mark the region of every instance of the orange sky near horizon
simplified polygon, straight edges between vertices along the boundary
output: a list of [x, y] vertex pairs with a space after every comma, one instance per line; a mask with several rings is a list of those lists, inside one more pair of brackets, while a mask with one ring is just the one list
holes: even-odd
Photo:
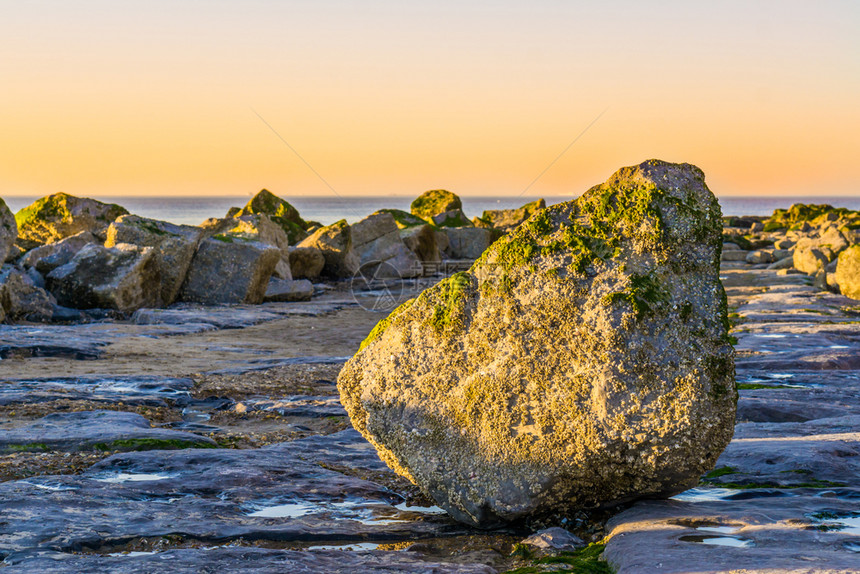
[[[6, 2], [0, 27], [0, 127], [0, 196], [38, 196], [63, 191], [77, 195], [244, 195], [265, 187], [281, 195], [413, 195], [440, 186], [465, 195], [519, 195], [598, 115], [606, 113], [525, 193], [530, 196], [577, 195], [617, 169], [653, 157], [699, 165], [717, 195], [860, 196], [860, 4], [846, 0], [697, 3], [668, 1], [649, 6], [630, 0], [612, 0], [599, 7], [588, 2], [441, 0], [434, 3], [402, 2], [177, 0], [55, 2]], [[265, 123], [269, 123], [335, 190], [329, 189]]]

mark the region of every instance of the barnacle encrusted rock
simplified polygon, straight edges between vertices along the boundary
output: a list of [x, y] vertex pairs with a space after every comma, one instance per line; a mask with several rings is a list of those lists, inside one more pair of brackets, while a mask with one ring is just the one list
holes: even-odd
[[620, 503], [645, 496], [669, 496], [693, 486], [712, 466], [732, 437], [737, 398], [732, 349], [727, 336], [726, 299], [718, 277], [721, 243], [720, 207], [697, 167], [654, 160], [622, 169], [578, 199], [540, 211], [509, 235], [494, 243], [467, 272], [455, 274], [402, 305], [374, 329], [340, 374], [337, 387], [353, 423], [393, 469], [417, 484], [457, 520], [490, 528], [534, 514]]

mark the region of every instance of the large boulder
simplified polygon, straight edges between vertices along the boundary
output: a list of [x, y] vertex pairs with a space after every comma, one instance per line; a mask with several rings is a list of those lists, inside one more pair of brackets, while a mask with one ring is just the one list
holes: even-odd
[[315, 247], [291, 247], [289, 250], [289, 261], [292, 275], [294, 279], [304, 279], [315, 280], [319, 278], [325, 265], [325, 258], [321, 250]]
[[407, 228], [400, 230], [400, 237], [406, 247], [412, 251], [419, 259], [423, 263], [435, 263], [441, 261], [441, 255], [437, 240], [437, 235], [433, 228], [427, 224]]
[[189, 269], [197, 247], [203, 235], [203, 230], [197, 227], [173, 224], [168, 222], [145, 218], [135, 215], [125, 215], [120, 217], [108, 228], [105, 247], [112, 247], [122, 243], [153, 248], [153, 259], [161, 280], [160, 289], [160, 300], [163, 305], [169, 305], [176, 300]]
[[128, 214], [127, 209], [115, 204], [109, 204], [87, 198], [80, 198], [64, 193], [58, 193], [40, 199], [17, 212], [15, 216], [19, 231], [19, 244], [28, 249], [40, 245], [57, 241], [87, 230], [103, 239], [108, 226], [119, 216]]
[[161, 303], [161, 279], [152, 248], [123, 244], [118, 244], [110, 248], [95, 244], [90, 244], [83, 247], [68, 263], [56, 268], [47, 275], [47, 286], [60, 305], [78, 309], [98, 308], [111, 309], [129, 313], [143, 307], [159, 307]]
[[472, 227], [470, 228], [446, 228], [444, 231], [448, 240], [447, 252], [452, 258], [457, 259], [473, 260], [478, 258], [492, 244], [495, 235], [491, 229]]
[[0, 197], [0, 266], [5, 262], [11, 251], [18, 237], [18, 230], [15, 218], [5, 202]]
[[423, 269], [421, 262], [415, 254], [407, 248], [401, 238], [400, 231], [393, 216], [389, 213], [380, 212], [375, 213], [352, 225], [352, 233], [353, 247], [359, 259], [364, 275], [382, 278], [393, 277], [414, 277], [422, 274]]
[[309, 227], [308, 223], [300, 217], [298, 210], [286, 201], [263, 188], [241, 209], [228, 216], [238, 217], [255, 214], [264, 214], [270, 217], [272, 221], [281, 227], [292, 244], [297, 243], [308, 236], [305, 230]]
[[528, 203], [517, 209], [495, 210], [488, 210], [484, 211], [480, 219], [481, 222], [490, 227], [499, 229], [505, 232], [511, 231], [542, 209], [546, 207], [545, 200], [539, 199], [535, 201]]
[[461, 209], [455, 209], [438, 214], [429, 218], [430, 222], [437, 227], [446, 228], [471, 227], [475, 225], [465, 214]]
[[860, 245], [853, 245], [845, 250], [838, 256], [834, 279], [842, 294], [853, 299], [860, 299]]
[[412, 214], [426, 220], [430, 221], [435, 216], [448, 212], [457, 211], [462, 209], [462, 203], [459, 197], [455, 194], [446, 190], [439, 189], [426, 191], [412, 202], [410, 208]]
[[277, 247], [281, 252], [281, 259], [276, 266], [274, 274], [277, 278], [288, 280], [293, 279], [290, 267], [289, 239], [283, 228], [274, 222], [272, 218], [264, 213], [238, 215], [233, 218], [218, 220], [214, 230], [218, 234], [234, 238], [255, 241]]
[[719, 277], [720, 207], [698, 167], [652, 160], [621, 170], [574, 201], [549, 207], [494, 244], [469, 271], [454, 275], [400, 306], [374, 329], [339, 375], [338, 388], [353, 425], [374, 445], [388, 466], [414, 482], [457, 520], [491, 528], [530, 515], [620, 503], [642, 497], [667, 497], [696, 485], [701, 475], [711, 469], [733, 434], [737, 396], [724, 293]]
[[312, 247], [317, 249], [323, 254], [325, 261], [322, 274], [332, 279], [344, 278], [353, 276], [360, 266], [360, 260], [353, 248], [352, 232], [350, 227], [344, 219], [333, 224], [317, 229], [312, 235], [299, 243], [296, 247]]
[[243, 303], [256, 304], [262, 302], [270, 279], [282, 255], [281, 250], [272, 245], [222, 234], [217, 234], [202, 241], [192, 261], [188, 274], [180, 292], [179, 300], [207, 304], [234, 304]]
[[312, 298], [314, 291], [313, 284], [307, 279], [288, 280], [272, 277], [269, 282], [265, 293], [264, 302], [285, 302], [308, 301]]
[[33, 280], [23, 269], [9, 265], [3, 265], [0, 270], [0, 321], [3, 316], [12, 319], [24, 319], [37, 322], [42, 322], [51, 320], [57, 302], [52, 295], [37, 285]]
[[35, 268], [39, 273], [46, 275], [58, 267], [67, 263], [86, 245], [102, 243], [99, 239], [89, 231], [83, 231], [56, 242], [40, 246], [30, 250], [18, 262], [26, 268]]
[[829, 257], [819, 249], [815, 248], [798, 248], [793, 251], [793, 265], [795, 269], [807, 274], [813, 275], [829, 263]]
[[427, 221], [424, 219], [408, 212], [396, 209], [382, 209], [375, 212], [375, 214], [382, 213], [388, 213], [392, 215], [397, 225], [401, 229], [406, 229], [418, 226], [426, 225]]

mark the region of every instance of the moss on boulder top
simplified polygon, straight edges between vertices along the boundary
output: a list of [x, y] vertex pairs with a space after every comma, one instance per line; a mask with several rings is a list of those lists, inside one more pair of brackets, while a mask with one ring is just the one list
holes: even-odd
[[386, 209], [377, 210], [373, 215], [380, 213], [387, 213], [392, 215], [399, 229], [406, 229], [427, 224], [428, 222], [422, 218], [405, 211], [396, 209]]
[[641, 497], [665, 497], [692, 487], [711, 468], [733, 434], [737, 396], [724, 293], [718, 277], [722, 230], [719, 205], [697, 167], [652, 160], [622, 170], [578, 199], [542, 210], [487, 249], [468, 272], [459, 273], [426, 290], [379, 325], [340, 373], [337, 388], [354, 425], [376, 448], [385, 462], [418, 485], [457, 520], [483, 527], [493, 527], [529, 516], [612, 504]]
[[833, 223], [838, 227], [846, 226], [851, 229], [860, 229], [860, 212], [850, 210], [846, 208], [836, 208], [828, 204], [793, 204], [787, 209], [776, 209], [771, 217], [767, 218], [764, 222], [764, 231], [774, 231], [784, 229], [800, 229], [804, 223], [814, 227]]
[[455, 194], [446, 190], [438, 189], [425, 192], [413, 201], [411, 205], [411, 213], [426, 220], [431, 220], [434, 216], [442, 214], [446, 212], [462, 209], [462, 203], [459, 197]]
[[291, 244], [295, 244], [307, 237], [306, 231], [310, 224], [301, 218], [297, 209], [285, 200], [275, 195], [266, 189], [262, 189], [240, 210], [232, 212], [229, 216], [238, 217], [254, 214], [263, 214], [268, 215], [270, 219], [284, 230]]
[[129, 213], [126, 209], [116, 204], [110, 204], [87, 198], [81, 198], [64, 193], [58, 193], [40, 199], [16, 213], [15, 218], [18, 226], [20, 242], [24, 247], [29, 248], [56, 241], [84, 231], [88, 231], [103, 238], [107, 229], [116, 218]]

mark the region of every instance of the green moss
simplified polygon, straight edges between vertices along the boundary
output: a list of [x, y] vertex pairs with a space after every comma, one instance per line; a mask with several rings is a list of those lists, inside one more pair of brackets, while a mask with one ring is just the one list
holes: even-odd
[[443, 221], [438, 223], [438, 227], [442, 228], [471, 227], [475, 225], [459, 210], [455, 210], [453, 216], [449, 214]]
[[28, 443], [26, 444], [11, 444], [5, 446], [5, 450], [16, 452], [35, 452], [33, 451], [46, 452], [53, 450], [47, 444], [43, 443]]
[[715, 469], [703, 476], [704, 479], [713, 479], [729, 474], [734, 474], [738, 472], [738, 468], [727, 466], [726, 466]]
[[217, 234], [212, 236], [212, 239], [222, 242], [227, 243], [233, 243], [234, 239], [232, 235], [224, 234]]
[[[600, 558], [605, 549], [605, 544], [599, 543], [591, 543], [587, 547], [571, 552], [562, 552], [556, 555], [547, 556], [533, 561], [533, 565], [523, 567], [508, 571], [503, 574], [523, 574], [540, 573], [555, 574], [562, 573], [593, 574], [612, 574], [613, 570], [609, 564]], [[563, 565], [562, 569], [548, 570], [544, 566]]]
[[606, 295], [601, 300], [602, 304], [609, 306], [621, 302], [629, 304], [639, 320], [654, 312], [656, 306], [668, 299], [668, 294], [661, 286], [654, 276], [650, 275], [631, 275], [629, 284], [624, 290]]
[[709, 486], [730, 489], [744, 490], [749, 489], [788, 489], [811, 488], [827, 488], [846, 487], [845, 483], [820, 480], [813, 480], [808, 482], [789, 484], [780, 484], [773, 482], [726, 483], [716, 482], [709, 482]]
[[[374, 213], [387, 213], [393, 216], [398, 228], [403, 229], [424, 225], [429, 223], [426, 220], [419, 217], [408, 212], [396, 209], [381, 209]], [[434, 224], [430, 223], [431, 227], [436, 227]]]
[[396, 317], [411, 307], [415, 303], [416, 299], [410, 299], [405, 302], [393, 310], [386, 318], [381, 320], [371, 331], [365, 339], [361, 343], [358, 351], [360, 352], [370, 344], [381, 336], [388, 328]]
[[[265, 189], [258, 193], [239, 211], [235, 213], [234, 217], [238, 217], [251, 214], [264, 214], [268, 216], [282, 227], [289, 237], [293, 226], [298, 227], [303, 233], [308, 227], [308, 223], [301, 218], [297, 209], [286, 201]], [[295, 234], [295, 229], [291, 232]], [[290, 242], [294, 241], [291, 237]]]
[[725, 243], [733, 243], [737, 245], [740, 249], [747, 250], [752, 250], [753, 246], [751, 242], [745, 236], [722, 233], [722, 241]]
[[793, 388], [786, 385], [774, 384], [776, 385], [771, 385], [752, 383], [737, 383], [737, 390], [750, 390], [773, 389], [780, 389]]
[[426, 191], [413, 201], [410, 207], [412, 214], [425, 219], [429, 219], [436, 215], [449, 211], [458, 209], [462, 209], [462, 203], [459, 197], [455, 194], [449, 191], [441, 189]]
[[433, 329], [440, 333], [450, 328], [462, 325], [462, 316], [463, 308], [469, 289], [472, 285], [472, 277], [466, 272], [458, 272], [438, 284], [438, 297], [442, 302], [434, 306], [433, 311], [428, 320]]
[[178, 439], [136, 438], [138, 439], [120, 439], [107, 443], [97, 443], [93, 445], [94, 449], [102, 451], [123, 450], [141, 451], [146, 450], [168, 450], [194, 448], [217, 448], [216, 446], [205, 443], [196, 443]]
[[839, 220], [847, 227], [860, 226], [860, 212], [850, 210], [846, 208], [836, 208], [827, 204], [794, 204], [788, 209], [778, 209], [774, 211], [773, 215], [764, 222], [764, 231], [775, 231], [785, 229], [799, 229], [805, 222], [817, 227], [829, 220]]

